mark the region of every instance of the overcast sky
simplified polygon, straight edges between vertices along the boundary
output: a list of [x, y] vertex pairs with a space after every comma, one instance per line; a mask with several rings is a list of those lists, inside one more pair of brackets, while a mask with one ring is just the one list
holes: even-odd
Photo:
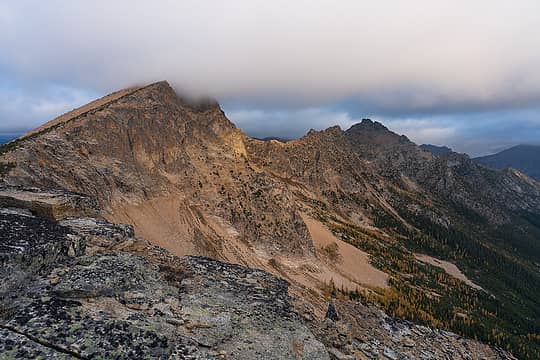
[[258, 137], [269, 136], [298, 137], [311, 128], [320, 129], [337, 124], [345, 128], [367, 116], [418, 142], [450, 145], [456, 150], [476, 155], [493, 152], [518, 143], [540, 143], [540, 0], [475, 0], [281, 1], [234, 0], [222, 1], [144, 1], [130, 0], [54, 1], [0, 0], [0, 134], [24, 132], [66, 111], [119, 88], [165, 79], [178, 90], [189, 94], [211, 96], [219, 100], [230, 119], [249, 134]]

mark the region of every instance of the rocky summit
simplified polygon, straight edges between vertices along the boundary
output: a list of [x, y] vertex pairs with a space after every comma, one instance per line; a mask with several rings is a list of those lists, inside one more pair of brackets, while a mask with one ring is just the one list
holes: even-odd
[[166, 81], [119, 91], [63, 115], [0, 147], [0, 335], [0, 358], [24, 358], [301, 359], [511, 359], [515, 357], [534, 360], [540, 356], [540, 271], [540, 184], [515, 169], [495, 170], [479, 165], [465, 155], [453, 153], [436, 156], [369, 118], [345, 131], [336, 126], [289, 141], [252, 139], [237, 128], [214, 101], [194, 101], [179, 97]]

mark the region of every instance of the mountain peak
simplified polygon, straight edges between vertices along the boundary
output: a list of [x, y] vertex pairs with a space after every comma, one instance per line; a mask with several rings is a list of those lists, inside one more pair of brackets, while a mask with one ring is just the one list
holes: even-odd
[[321, 130], [317, 130], [311, 129], [300, 139], [334, 139], [343, 135], [343, 131], [339, 125], [337, 125]]
[[387, 127], [385, 127], [382, 123], [375, 121], [372, 120], [368, 118], [364, 118], [360, 123], [355, 124], [350, 127], [347, 131], [355, 132], [356, 131], [389, 131]]
[[342, 130], [340, 126], [339, 125], [335, 125], [335, 126], [330, 127], [324, 130], [324, 132], [331, 133], [342, 133]]
[[172, 88], [167, 80], [160, 80], [146, 85], [145, 87], [149, 88], [152, 87], [165, 87]]
[[155, 96], [164, 96], [164, 98], [175, 99], [180, 105], [188, 107], [192, 110], [198, 112], [203, 112], [216, 109], [222, 110], [221, 109], [217, 100], [207, 96], [195, 97], [179, 92], [165, 80], [155, 82], [140, 88], [135, 91], [136, 95], [150, 96], [155, 99], [159, 99], [160, 98]]
[[452, 153], [453, 151], [452, 149], [446, 146], [441, 146], [429, 144], [421, 144], [420, 147], [434, 155], [439, 156], [446, 155]]
[[195, 98], [183, 95], [179, 95], [173, 87], [167, 81], [163, 80], [146, 85], [130, 87], [111, 93], [78, 108], [74, 109], [59, 116], [37, 128], [28, 132], [19, 138], [22, 139], [42, 133], [75, 120], [84, 118], [86, 116], [105, 109], [121, 101], [130, 97], [137, 102], [143, 103], [149, 100], [159, 104], [175, 103], [181, 106], [189, 108], [192, 112], [203, 112], [215, 110], [222, 112], [221, 108], [216, 100], [209, 97], [203, 97]]
[[166, 80], [162, 80], [162, 81], [155, 82], [141, 87], [134, 92], [138, 95], [142, 94], [157, 93], [165, 94], [176, 97], [177, 95], [176, 91], [173, 88]]
[[390, 145], [393, 144], [411, 144], [410, 140], [404, 135], [399, 135], [393, 132], [381, 123], [370, 119], [363, 119], [362, 122], [356, 124], [350, 127], [345, 133], [346, 135], [352, 143], [357, 145], [364, 144]]

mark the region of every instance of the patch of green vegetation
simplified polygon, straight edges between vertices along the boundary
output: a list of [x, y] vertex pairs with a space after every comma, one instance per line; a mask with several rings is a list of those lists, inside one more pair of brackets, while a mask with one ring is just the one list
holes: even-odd
[[339, 260], [341, 256], [339, 252], [339, 247], [336, 242], [332, 242], [332, 243], [327, 245], [322, 248], [323, 253], [331, 260], [335, 262], [339, 261]]
[[374, 216], [374, 223], [375, 227], [384, 229], [388, 229], [400, 233], [406, 233], [406, 228], [401, 221], [397, 219], [393, 216], [385, 211], [377, 208], [375, 208], [372, 212]]
[[20, 143], [21, 142], [17, 139], [16, 139], [1, 145], [0, 146], [0, 156], [13, 150], [14, 150], [19, 147]]
[[448, 228], [432, 222], [427, 218], [408, 214], [406, 218], [418, 229], [408, 234], [407, 245], [411, 250], [424, 252], [440, 258], [451, 260], [458, 265], [463, 272], [491, 293], [486, 297], [482, 292], [476, 301], [477, 309], [472, 319], [476, 319], [477, 326], [466, 327], [462, 326], [457, 329], [464, 335], [475, 336], [484, 341], [508, 349], [520, 358], [529, 359], [540, 358], [540, 274], [538, 267], [540, 248], [540, 215], [527, 213], [515, 217], [510, 224], [499, 226], [492, 226], [470, 215], [470, 211], [462, 212], [463, 208], [454, 207], [458, 219], [462, 219], [460, 223], [455, 223]]
[[491, 237], [497, 245], [507, 250], [507, 252], [517, 254], [521, 257], [531, 261], [540, 263], [540, 215], [529, 212], [525, 212], [513, 218], [511, 224], [506, 224], [499, 226], [496, 230], [491, 232]]
[[[333, 232], [347, 242], [371, 254], [373, 265], [391, 275], [390, 288], [366, 293], [344, 289], [342, 296], [380, 304], [388, 314], [435, 327], [446, 329], [508, 350], [521, 359], [539, 359], [540, 353], [540, 273], [535, 262], [520, 255], [522, 251], [535, 252], [539, 246], [540, 214], [525, 214], [511, 224], [500, 227], [490, 227], [484, 222], [465, 222], [448, 227], [432, 222], [429, 218], [400, 209], [399, 214], [416, 229], [406, 229], [396, 226], [394, 218], [381, 214], [378, 218], [377, 225], [393, 236], [386, 237], [369, 234], [366, 230], [333, 218], [324, 220]], [[488, 291], [477, 291], [438, 268], [417, 261], [411, 251], [424, 253], [456, 263], [463, 272]]]

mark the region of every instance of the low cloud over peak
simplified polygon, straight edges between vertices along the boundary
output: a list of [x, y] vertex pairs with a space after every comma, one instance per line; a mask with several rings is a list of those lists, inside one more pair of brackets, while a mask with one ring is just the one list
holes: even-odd
[[[0, 117], [0, 132], [21, 127], [31, 127], [47, 119], [38, 116], [52, 112], [52, 102], [71, 108], [94, 94], [102, 94], [138, 83], [167, 79], [176, 88], [195, 96], [206, 95], [219, 99], [238, 117], [237, 123], [252, 123], [265, 114], [274, 118], [288, 118], [272, 128], [261, 122], [255, 131], [264, 135], [295, 136], [302, 130], [316, 127], [326, 112], [326, 123], [343, 123], [366, 116], [391, 119], [444, 117], [532, 109], [540, 107], [540, 34], [537, 29], [540, 18], [540, 4], [537, 0], [495, 1], [482, 0], [442, 2], [425, 0], [397, 1], [226, 1], [103, 1], [81, 2], [53, 0], [47, 2], [23, 0], [11, 2], [0, 0]], [[44, 89], [57, 86], [76, 89], [79, 95], [60, 99]], [[16, 98], [33, 98], [31, 112], [21, 104], [20, 114], [6, 103]], [[439, 138], [457, 134], [424, 130]]]

